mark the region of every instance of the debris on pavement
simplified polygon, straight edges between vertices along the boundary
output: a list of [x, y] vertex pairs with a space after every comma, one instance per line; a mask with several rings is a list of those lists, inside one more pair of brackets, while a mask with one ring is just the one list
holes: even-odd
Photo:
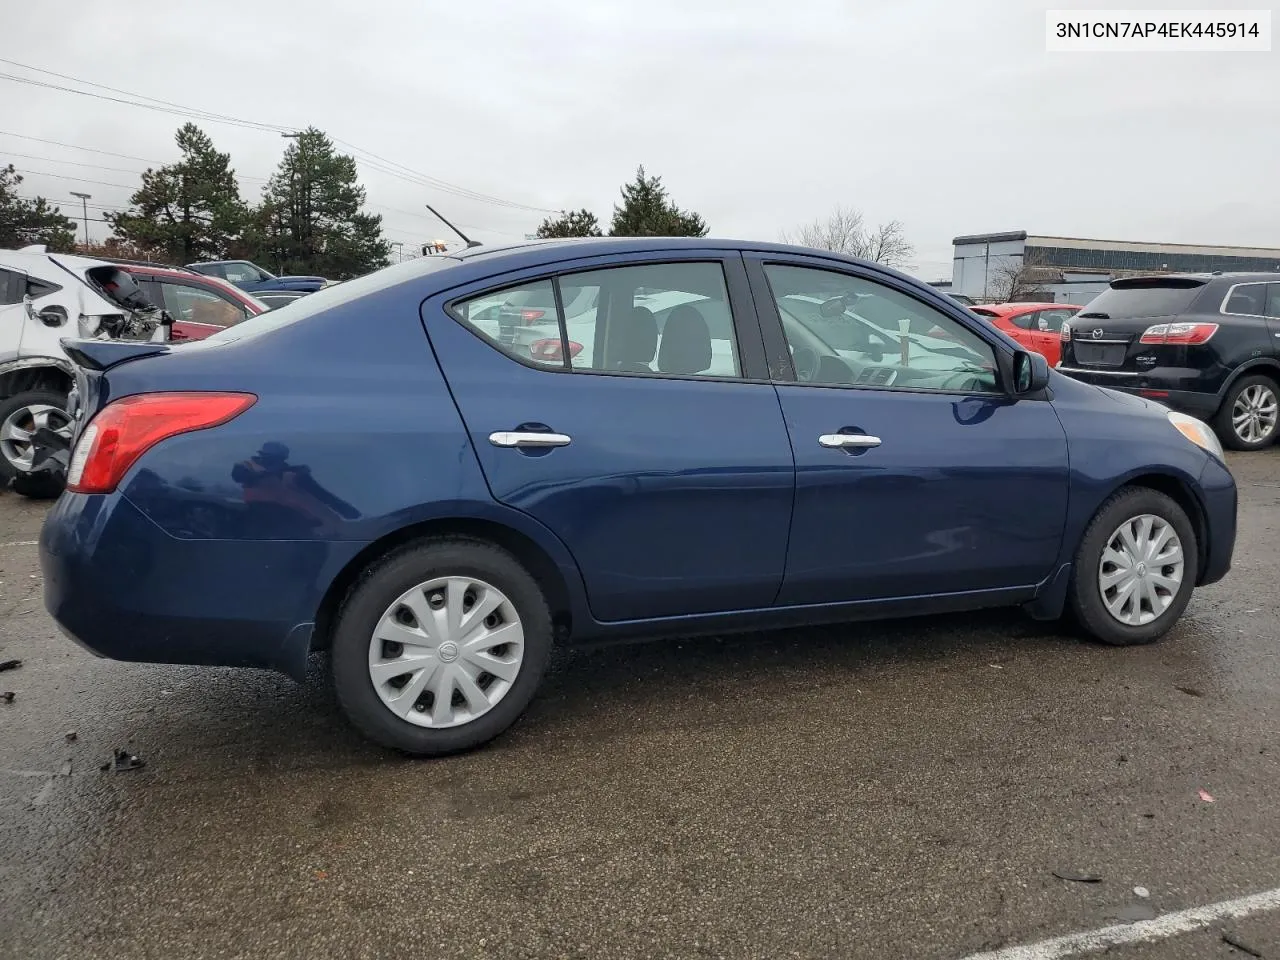
[[1189, 686], [1177, 685], [1174, 689], [1189, 696], [1198, 698], [1203, 697], [1203, 693], [1197, 688]]
[[121, 749], [116, 749], [113, 758], [99, 768], [103, 772], [113, 771], [120, 772], [140, 769], [145, 766], [146, 761]]
[[1242, 939], [1236, 932], [1224, 929], [1221, 933], [1221, 938], [1224, 942], [1237, 949], [1255, 958], [1261, 958], [1264, 956], [1261, 951]]
[[76, 731], [67, 731], [64, 736], [67, 743], [71, 743], [76, 741], [78, 736]]
[[1206, 803], [1215, 803], [1215, 799], [1209, 792], [1202, 788], [1198, 792], [1199, 798]]
[[1146, 888], [1142, 886], [1137, 886], [1133, 888], [1134, 894], [1140, 898], [1148, 898], [1150, 895], [1150, 891]]
[[1156, 917], [1156, 910], [1147, 903], [1139, 903], [1122, 908], [1114, 916], [1121, 921], [1131, 923], [1151, 920]]
[[15, 693], [12, 691], [6, 691], [0, 695], [0, 700], [6, 703], [13, 703], [15, 698]]
[[22, 661], [19, 659], [11, 659], [0, 662], [0, 672], [16, 669], [22, 666]]
[[1102, 876], [1090, 873], [1067, 870], [1053, 870], [1053, 875], [1062, 880], [1085, 883], [1096, 883], [1101, 882]]

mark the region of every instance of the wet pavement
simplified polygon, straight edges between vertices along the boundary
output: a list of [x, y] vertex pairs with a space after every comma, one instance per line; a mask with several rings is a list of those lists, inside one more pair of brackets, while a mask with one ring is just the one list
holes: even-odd
[[[0, 495], [0, 660], [22, 658], [22, 668], [0, 674], [13, 703], [0, 702], [0, 958], [499, 957], [872, 957], [953, 958], [1101, 927], [1138, 902], [1161, 914], [1280, 888], [1280, 597], [1280, 450], [1231, 458], [1241, 489], [1241, 532], [1234, 569], [1225, 582], [1198, 592], [1183, 622], [1163, 643], [1124, 651], [1095, 646], [1011, 612], [591, 650], [564, 655], [525, 719], [487, 750], [436, 762], [404, 760], [362, 743], [339, 717], [319, 661], [305, 687], [268, 673], [120, 664], [93, 659], [60, 636], [43, 610], [35, 545], [45, 506]], [[1114, 948], [1107, 957], [1244, 957], [1213, 928], [1168, 940]], [[1266, 956], [1280, 957], [1280, 910], [1225, 924]], [[143, 770], [101, 773], [115, 747], [145, 758]], [[1101, 883], [1064, 882], [1054, 869], [1095, 872]]]

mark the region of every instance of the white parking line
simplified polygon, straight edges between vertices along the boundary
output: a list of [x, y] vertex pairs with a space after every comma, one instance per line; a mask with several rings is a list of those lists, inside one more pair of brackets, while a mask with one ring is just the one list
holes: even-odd
[[1012, 947], [971, 955], [963, 960], [1055, 960], [1099, 952], [1118, 945], [1153, 942], [1203, 929], [1218, 921], [1233, 919], [1280, 908], [1280, 887], [1237, 899], [1162, 915], [1152, 920], [1112, 926], [1064, 936], [1029, 945]]
[[0, 548], [7, 547], [23, 546], [38, 545], [39, 541], [37, 540], [33, 540], [31, 541], [19, 541], [0, 543]]

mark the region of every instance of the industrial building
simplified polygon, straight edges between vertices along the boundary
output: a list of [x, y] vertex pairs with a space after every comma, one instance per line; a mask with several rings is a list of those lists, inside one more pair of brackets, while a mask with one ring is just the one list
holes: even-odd
[[1020, 231], [955, 237], [952, 281], [934, 284], [941, 289], [982, 301], [1019, 300], [1085, 304], [1117, 277], [1138, 274], [1185, 272], [1280, 271], [1280, 249], [1111, 241], [1036, 235]]

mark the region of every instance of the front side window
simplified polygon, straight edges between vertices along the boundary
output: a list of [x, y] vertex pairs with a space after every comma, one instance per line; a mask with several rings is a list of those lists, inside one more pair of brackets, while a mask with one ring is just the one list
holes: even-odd
[[164, 282], [160, 285], [163, 295], [165, 308], [175, 320], [221, 327], [227, 327], [245, 319], [248, 314], [243, 306], [234, 304], [204, 288], [178, 283]]
[[260, 271], [251, 264], [243, 262], [233, 262], [225, 265], [222, 269], [222, 276], [229, 281], [236, 284], [259, 281], [265, 279]]
[[[955, 392], [999, 392], [993, 348], [954, 319], [903, 293], [873, 281], [824, 269], [772, 264], [765, 269], [799, 381], [818, 384], [907, 389], [931, 389]], [[878, 319], [870, 320], [865, 314], [874, 313]]]

